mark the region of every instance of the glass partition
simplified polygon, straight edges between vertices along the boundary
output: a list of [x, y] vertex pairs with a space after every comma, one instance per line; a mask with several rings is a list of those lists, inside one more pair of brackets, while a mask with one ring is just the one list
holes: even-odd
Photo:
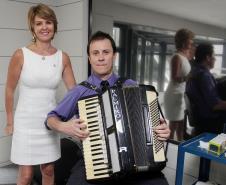
[[[115, 23], [113, 30], [113, 36], [116, 41], [117, 47], [118, 56], [115, 63], [114, 68], [115, 72], [121, 76], [127, 77], [137, 81], [141, 84], [149, 84], [155, 86], [160, 95], [160, 101], [161, 105], [165, 104], [162, 99], [162, 98], [170, 79], [170, 70], [169, 66], [171, 57], [176, 50], [174, 43], [174, 36], [175, 32], [169, 30], [165, 30], [154, 28], [149, 28], [142, 26], [122, 24], [120, 23]], [[195, 44], [205, 41], [211, 42], [214, 46], [215, 51], [216, 59], [215, 67], [211, 71], [216, 78], [226, 74], [226, 63], [222, 63], [225, 61], [225, 43], [223, 39], [207, 37], [199, 35], [195, 37]], [[182, 130], [185, 134], [189, 136], [192, 132], [192, 128], [187, 120], [184, 130]], [[160, 107], [164, 108], [164, 106]]]

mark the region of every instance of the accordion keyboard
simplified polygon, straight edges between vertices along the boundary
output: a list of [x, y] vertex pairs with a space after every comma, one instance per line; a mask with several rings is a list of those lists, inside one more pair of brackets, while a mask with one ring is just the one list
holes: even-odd
[[98, 96], [95, 96], [90, 98], [78, 101], [80, 119], [84, 120], [90, 133], [89, 137], [84, 140], [83, 143], [83, 148], [84, 158], [86, 169], [86, 174], [87, 180], [92, 179], [105, 178], [110, 176], [110, 169], [107, 154], [105, 137], [104, 136], [103, 124], [101, 123], [102, 119], [101, 115], [101, 110]]

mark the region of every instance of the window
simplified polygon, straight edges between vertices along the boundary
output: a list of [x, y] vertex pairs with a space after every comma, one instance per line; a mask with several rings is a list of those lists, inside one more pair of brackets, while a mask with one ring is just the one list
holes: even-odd
[[[113, 37], [116, 42], [118, 55], [115, 62], [114, 67], [115, 73], [125, 77], [130, 78], [137, 81], [142, 84], [149, 84], [154, 86], [159, 91], [165, 91], [169, 82], [170, 78], [170, 61], [173, 54], [176, 50], [174, 42], [174, 38], [175, 32], [153, 28], [149, 28], [149, 29], [145, 27], [145, 31], [141, 30], [138, 26], [115, 23], [113, 30]], [[223, 39], [212, 38], [203, 36], [196, 36], [195, 41], [196, 44], [205, 41], [211, 42], [214, 46], [216, 59], [215, 67], [210, 71], [216, 75], [226, 74], [226, 64], [223, 66], [224, 49], [225, 45]]]
[[216, 59], [214, 67], [211, 71], [214, 75], [218, 76], [222, 74], [222, 73], [225, 74], [226, 74], [225, 72], [226, 72], [224, 69], [222, 72], [222, 63], [223, 51], [223, 47], [222, 43], [221, 45], [214, 44], [215, 57]]

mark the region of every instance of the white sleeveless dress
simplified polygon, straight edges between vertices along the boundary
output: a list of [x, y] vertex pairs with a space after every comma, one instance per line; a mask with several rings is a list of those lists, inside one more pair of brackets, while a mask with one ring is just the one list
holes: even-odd
[[46, 119], [48, 111], [49, 112], [56, 106], [56, 102], [55, 98], [56, 90], [61, 79], [63, 67], [62, 60], [62, 51], [58, 50], [54, 55], [44, 57], [33, 52], [24, 46], [22, 49], [24, 58], [24, 62], [20, 76], [19, 87], [19, 97], [14, 118], [14, 128], [11, 153], [11, 161], [16, 164], [23, 165], [34, 165], [47, 163], [55, 161], [60, 158], [60, 137], [56, 132], [48, 130], [45, 127], [44, 122]]
[[[179, 83], [174, 81], [171, 78], [170, 81], [164, 95], [164, 104], [165, 116], [168, 120], [173, 121], [179, 121], [184, 119], [184, 112], [185, 108], [184, 95], [186, 82]], [[182, 63], [181, 64], [181, 70], [179, 76], [182, 77], [186, 77], [190, 71], [191, 69], [190, 63], [189, 62], [187, 58], [182, 55], [178, 53], [174, 54], [177, 55], [180, 57]], [[171, 67], [171, 63], [170, 66], [170, 71], [172, 71]]]

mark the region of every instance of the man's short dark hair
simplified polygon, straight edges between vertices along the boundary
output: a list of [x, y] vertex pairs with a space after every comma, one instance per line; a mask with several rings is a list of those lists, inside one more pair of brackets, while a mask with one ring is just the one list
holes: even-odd
[[195, 59], [196, 63], [201, 63], [205, 60], [207, 56], [212, 56], [214, 52], [214, 48], [212, 44], [210, 43], [202, 43], [198, 45], [195, 52]]
[[115, 42], [111, 36], [107, 33], [101, 31], [97, 31], [97, 32], [93, 34], [89, 40], [87, 47], [87, 53], [89, 57], [90, 52], [89, 54], [90, 44], [94, 41], [95, 41], [107, 39], [110, 41], [113, 49], [113, 53], [116, 53], [116, 46]]

